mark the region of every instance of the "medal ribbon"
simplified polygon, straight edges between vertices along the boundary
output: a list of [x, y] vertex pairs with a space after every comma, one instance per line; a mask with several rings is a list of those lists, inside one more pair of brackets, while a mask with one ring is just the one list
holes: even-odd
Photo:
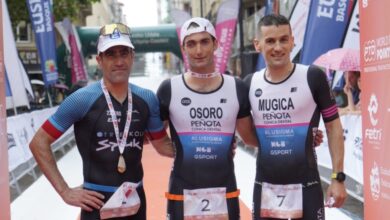
[[124, 130], [122, 137], [122, 139], [119, 138], [119, 129], [118, 122], [114, 108], [108, 91], [104, 83], [103, 78], [100, 82], [109, 110], [111, 116], [117, 142], [120, 153], [122, 155], [124, 151], [127, 139], [131, 121], [132, 111], [133, 106], [132, 103], [132, 99], [131, 90], [129, 86], [128, 88], [128, 105], [126, 122]]

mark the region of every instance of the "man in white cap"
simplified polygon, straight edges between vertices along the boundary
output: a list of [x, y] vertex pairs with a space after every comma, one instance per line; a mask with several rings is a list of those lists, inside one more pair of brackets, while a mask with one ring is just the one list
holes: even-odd
[[[97, 60], [99, 67], [103, 73], [102, 80], [78, 90], [66, 99], [57, 110], [42, 126], [37, 132], [30, 144], [30, 148], [39, 166], [44, 174], [58, 193], [67, 204], [81, 207], [81, 220], [92, 220], [110, 218], [121, 219], [146, 220], [146, 206], [145, 195], [142, 185], [143, 171], [141, 161], [144, 136], [148, 137], [151, 143], [159, 153], [165, 156], [173, 157], [174, 153], [171, 142], [167, 136], [162, 122], [159, 115], [159, 106], [157, 98], [151, 91], [139, 87], [128, 82], [134, 58], [134, 47], [130, 38], [130, 30], [125, 24], [110, 24], [101, 28], [97, 47], [98, 53]], [[51, 150], [50, 145], [62, 135], [71, 125], [74, 125], [75, 140], [83, 162], [83, 172], [84, 182], [83, 187], [70, 188], [58, 169]], [[112, 205], [110, 196], [115, 204], [115, 199], [120, 199], [122, 203]]]
[[236, 128], [245, 143], [257, 147], [257, 142], [252, 125], [247, 88], [243, 82], [235, 78], [217, 72], [215, 67], [214, 54], [218, 47], [215, 30], [212, 24], [206, 19], [197, 17], [186, 21], [181, 28], [181, 45], [188, 58], [189, 68], [188, 72], [164, 81], [161, 85], [157, 93], [160, 103], [161, 117], [168, 122], [172, 140], [176, 148], [176, 156], [170, 178], [169, 191], [166, 195], [168, 200], [167, 219], [172, 220], [181, 220], [185, 218], [198, 219], [227, 219], [236, 220], [240, 219], [238, 192], [234, 171], [233, 156], [232, 152], [235, 132]]

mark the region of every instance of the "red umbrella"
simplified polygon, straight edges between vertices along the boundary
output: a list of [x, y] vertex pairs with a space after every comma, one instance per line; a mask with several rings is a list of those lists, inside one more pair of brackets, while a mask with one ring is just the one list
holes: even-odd
[[338, 48], [336, 49], [330, 50], [316, 59], [313, 64], [329, 69], [343, 71], [360, 71], [360, 53], [358, 49], [342, 48]]

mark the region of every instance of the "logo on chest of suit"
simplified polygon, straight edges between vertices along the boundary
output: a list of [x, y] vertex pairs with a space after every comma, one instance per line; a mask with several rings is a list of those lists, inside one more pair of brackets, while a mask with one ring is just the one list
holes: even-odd
[[259, 103], [258, 107], [259, 111], [273, 111], [290, 110], [294, 110], [295, 108], [293, 102], [291, 98], [276, 98], [274, 99], [259, 99]]
[[[100, 147], [96, 148], [96, 151], [100, 151], [108, 149], [110, 149], [111, 151], [115, 151], [116, 148], [118, 148], [118, 143], [116, 142], [111, 141], [107, 139], [103, 140], [98, 142], [99, 146]], [[125, 148], [136, 148], [141, 151], [142, 151], [141, 142], [136, 139], [133, 138], [133, 139], [126, 143]]]
[[187, 97], [185, 97], [181, 99], [181, 103], [183, 106], [187, 106], [191, 104], [191, 99]]
[[262, 89], [259, 88], [255, 90], [255, 97], [260, 97], [261, 96], [263, 92], [262, 93]]
[[220, 131], [221, 128], [221, 124], [220, 120], [223, 116], [223, 112], [222, 108], [218, 107], [200, 107], [196, 108], [192, 107], [194, 108], [190, 108], [189, 113], [190, 118], [192, 119], [190, 123], [193, 130], [202, 131]]
[[291, 117], [289, 111], [293, 110], [295, 109], [293, 101], [291, 97], [289, 98], [285, 98], [263, 99], [259, 99], [258, 108], [258, 110], [262, 113], [263, 119], [266, 124], [285, 123], [290, 123], [291, 121]]
[[[138, 110], [134, 109], [132, 111], [132, 120], [130, 121], [135, 122], [139, 122], [140, 120], [137, 115], [141, 114], [140, 113]], [[118, 122], [119, 123], [121, 122], [122, 118], [122, 112], [120, 111], [115, 111]], [[111, 114], [109, 110], [106, 111], [107, 118], [107, 122], [112, 123], [112, 119]], [[126, 120], [126, 112], [125, 115], [123, 116], [125, 116], [124, 120]]]

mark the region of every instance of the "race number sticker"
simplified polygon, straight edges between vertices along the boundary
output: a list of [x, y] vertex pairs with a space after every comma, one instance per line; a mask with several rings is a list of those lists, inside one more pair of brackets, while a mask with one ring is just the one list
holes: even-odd
[[228, 220], [228, 215], [226, 197], [226, 188], [222, 187], [217, 188], [210, 188], [191, 190], [183, 190], [184, 198], [184, 220]]
[[303, 202], [302, 197], [302, 184], [277, 185], [263, 182], [262, 185], [261, 201], [261, 205], [260, 216], [264, 218], [270, 218], [289, 219], [302, 218], [303, 214], [302, 207]]
[[136, 190], [138, 184], [133, 183], [129, 182], [124, 182], [114, 193], [104, 205], [100, 210], [100, 218], [105, 219], [117, 217], [131, 216], [137, 213], [140, 207], [140, 199], [138, 194]]

